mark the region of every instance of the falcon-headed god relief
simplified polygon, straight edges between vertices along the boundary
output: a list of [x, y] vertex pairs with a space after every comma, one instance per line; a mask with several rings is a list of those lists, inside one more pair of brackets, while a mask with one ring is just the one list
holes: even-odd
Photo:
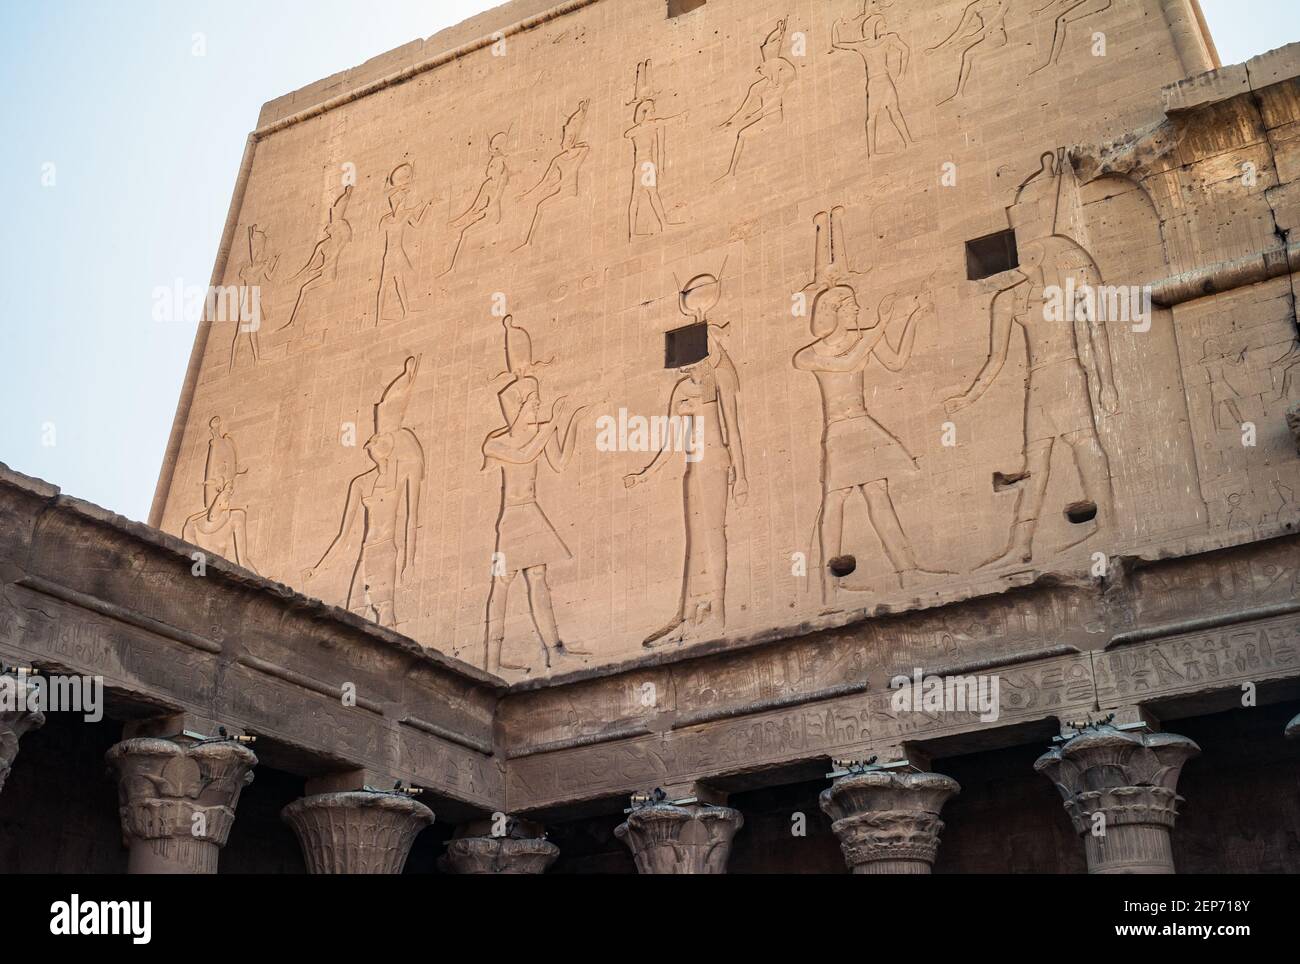
[[400, 620], [395, 609], [395, 596], [413, 566], [417, 547], [420, 500], [425, 468], [423, 449], [414, 433], [402, 425], [420, 364], [417, 357], [407, 357], [402, 373], [389, 384], [374, 407], [375, 431], [364, 446], [372, 467], [350, 481], [339, 531], [316, 565], [303, 574], [308, 582], [338, 554], [359, 543], [350, 579], [346, 607], [352, 612], [391, 628]]
[[544, 666], [550, 669], [552, 653], [587, 654], [560, 639], [547, 574], [548, 566], [573, 558], [539, 503], [537, 491], [538, 472], [543, 457], [553, 472], [561, 473], [572, 459], [581, 408], [573, 409], [565, 397], [554, 400], [550, 416], [542, 418], [540, 384], [533, 373], [542, 363], [533, 363], [528, 333], [507, 316], [504, 320], [507, 342], [507, 371], [500, 377], [507, 382], [497, 395], [505, 425], [489, 434], [483, 445], [484, 471], [500, 470], [501, 496], [492, 563], [492, 581], [486, 608], [484, 668], [496, 674], [503, 670], [532, 671], [530, 663], [508, 661], [503, 655], [509, 592], [517, 576], [523, 573], [531, 618], [541, 643]]
[[[856, 291], [848, 282], [851, 275], [843, 235], [841, 207], [816, 217], [815, 282], [819, 287], [811, 312], [811, 331], [817, 340], [795, 353], [793, 367], [816, 376], [822, 405], [821, 475], [822, 491], [815, 536], [823, 602], [830, 602], [834, 585], [830, 579], [832, 567], [844, 566], [833, 574], [846, 575], [856, 568], [856, 558], [843, 554], [843, 534], [846, 504], [856, 494], [862, 495], [868, 517], [903, 588], [909, 588], [915, 576], [941, 574], [920, 567], [898, 517], [889, 482], [918, 472], [917, 462], [901, 441], [870, 414], [866, 405], [865, 374], [873, 359], [890, 372], [902, 372], [911, 358], [920, 317], [932, 308], [927, 295], [902, 300], [891, 294], [882, 301], [874, 319], [863, 325]], [[891, 341], [890, 330], [899, 317], [903, 324]]]
[[[687, 451], [682, 479], [682, 498], [685, 534], [683, 573], [677, 611], [668, 623], [643, 641], [646, 648], [683, 640], [688, 633], [699, 637], [720, 633], [725, 627], [725, 600], [727, 565], [726, 520], [730, 503], [743, 508], [749, 493], [739, 415], [739, 381], [737, 371], [723, 344], [724, 327], [708, 321], [708, 314], [720, 299], [721, 282], [710, 273], [695, 277], [679, 291], [679, 309], [699, 325], [707, 325], [707, 356], [681, 367], [667, 404], [670, 424], [686, 419], [694, 441]], [[644, 470], [625, 476], [624, 485], [630, 489], [647, 481], [670, 461], [669, 433], [664, 433], [663, 446]]]
[[[1069, 549], [1115, 523], [1109, 460], [1097, 430], [1098, 409], [1114, 415], [1118, 410], [1118, 397], [1113, 379], [1109, 339], [1103, 319], [1090, 307], [1088, 293], [1097, 291], [1103, 279], [1091, 255], [1067, 233], [1069, 219], [1066, 210], [1072, 182], [1062, 154], [1044, 153], [1040, 169], [1023, 183], [1007, 213], [1018, 238], [1020, 265], [1009, 273], [1012, 280], [995, 295], [989, 309], [992, 321], [989, 356], [968, 390], [945, 403], [951, 415], [978, 401], [1000, 375], [1009, 355], [1013, 329], [1025, 339], [1027, 361], [1023, 463], [1014, 472], [995, 474], [994, 489], [1017, 488], [1015, 519], [1007, 547], [980, 567], [1033, 561], [1035, 535], [1049, 483], [1053, 451], [1065, 445], [1084, 493], [1084, 503], [1065, 507], [1067, 518], [1086, 529], [1079, 538], [1060, 548]], [[1064, 318], [1056, 318], [1048, 305], [1064, 292], [1075, 292], [1075, 300], [1065, 305]]]
[[761, 61], [756, 70], [759, 78], [751, 83], [739, 108], [718, 129], [734, 132], [734, 144], [728, 169], [719, 181], [736, 175], [744, 147], [752, 135], [759, 132], [771, 123], [780, 124], [784, 118], [784, 96], [797, 77], [797, 71], [793, 63], [783, 56], [782, 51], [788, 23], [783, 18], [760, 45]]
[[837, 19], [832, 29], [832, 51], [850, 51], [860, 55], [865, 67], [866, 129], [869, 156], [880, 154], [879, 126], [882, 118], [890, 122], [905, 148], [915, 143], [900, 105], [897, 84], [906, 74], [911, 56], [910, 48], [896, 33], [888, 32], [883, 14], [874, 9], [879, 0], [864, 0], [862, 12], [857, 17]]

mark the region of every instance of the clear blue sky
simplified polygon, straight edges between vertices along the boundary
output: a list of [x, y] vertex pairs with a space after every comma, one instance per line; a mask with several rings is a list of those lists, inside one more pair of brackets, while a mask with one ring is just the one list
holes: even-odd
[[[193, 323], [154, 321], [152, 295], [158, 285], [207, 285], [245, 139], [263, 102], [496, 5], [492, 0], [107, 0], [4, 0], [0, 5], [0, 84], [6, 145], [0, 153], [0, 174], [14, 204], [0, 234], [0, 283], [8, 296], [0, 322], [0, 461], [137, 520], [147, 514], [194, 335]], [[1300, 38], [1300, 0], [1202, 0], [1223, 60], [1230, 64]], [[204, 35], [205, 56], [193, 56], [195, 33]], [[52, 163], [54, 184], [41, 183]]]

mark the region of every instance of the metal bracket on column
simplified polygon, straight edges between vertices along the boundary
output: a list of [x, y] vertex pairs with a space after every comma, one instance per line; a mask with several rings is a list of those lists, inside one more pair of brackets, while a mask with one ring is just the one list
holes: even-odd
[[847, 760], [832, 760], [832, 772], [825, 775], [829, 779], [835, 780], [848, 776], [872, 772], [902, 771], [925, 772], [906, 759], [896, 760], [880, 764], [877, 757], [874, 756], [865, 761]]
[[383, 789], [374, 787], [367, 784], [362, 786], [362, 792], [411, 797], [418, 797], [424, 793], [423, 788], [413, 787], [403, 787], [401, 781], [398, 781], [392, 789]]
[[1070, 735], [1058, 735], [1053, 737], [1052, 743], [1065, 743], [1086, 732], [1099, 730], [1104, 727], [1123, 732], [1153, 732], [1152, 728], [1147, 721], [1139, 721], [1115, 724], [1116, 714], [1112, 713], [1101, 719], [1089, 721], [1063, 721], [1063, 727], [1068, 728], [1074, 732]]

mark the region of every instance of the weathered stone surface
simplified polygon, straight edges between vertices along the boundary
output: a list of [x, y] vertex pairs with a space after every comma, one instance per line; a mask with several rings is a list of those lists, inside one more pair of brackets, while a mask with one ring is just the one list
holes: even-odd
[[1083, 839], [1090, 874], [1171, 874], [1175, 872], [1170, 838], [1182, 799], [1176, 794], [1177, 784], [1183, 765], [1201, 751], [1194, 741], [1174, 734], [1122, 731], [1110, 725], [1092, 726], [1041, 756], [1034, 766], [1056, 785], [1075, 830]]
[[833, 821], [833, 830], [840, 841], [846, 862], [854, 874], [929, 874], [936, 857], [944, 824], [940, 817], [944, 804], [961, 790], [956, 781], [940, 774], [869, 771], [839, 778], [821, 796], [821, 808]]
[[662, 803], [635, 808], [615, 831], [615, 835], [625, 843], [633, 853], [639, 874], [725, 874], [733, 837], [744, 825], [743, 815], [737, 810], [727, 807], [698, 804], [678, 805]]
[[299, 840], [309, 872], [315, 874], [401, 874], [417, 834], [434, 821], [434, 814], [429, 808], [405, 795], [364, 791], [313, 795], [296, 800], [284, 809], [283, 818], [293, 829]]
[[[14, 709], [0, 709], [0, 791], [2, 791], [20, 749], [21, 738], [27, 733], [40, 728], [45, 722], [44, 714], [40, 710], [30, 709], [18, 709], [19, 703], [16, 697], [20, 686], [30, 692], [35, 691], [30, 682], [20, 676], [8, 676], [0, 681], [0, 685], [11, 687], [15, 694]], [[25, 699], [21, 705], [28, 706]]]
[[135, 874], [216, 873], [219, 851], [227, 842], [242, 789], [250, 781], [257, 758], [253, 752], [239, 743], [222, 741], [185, 745], [165, 739], [139, 738], [116, 743], [106, 758], [118, 777], [122, 833], [130, 851], [128, 872]]
[[1300, 738], [1300, 715], [1298, 715], [1287, 724], [1285, 735], [1289, 738]]

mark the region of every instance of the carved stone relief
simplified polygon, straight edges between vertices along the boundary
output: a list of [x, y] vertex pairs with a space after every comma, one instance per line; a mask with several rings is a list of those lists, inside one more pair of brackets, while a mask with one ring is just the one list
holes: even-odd
[[182, 539], [254, 572], [258, 572], [250, 558], [246, 509], [232, 506], [236, 480], [248, 470], [240, 466], [233, 438], [224, 431], [221, 418], [215, 415], [209, 422], [210, 433], [203, 486], [204, 509], [188, 517], [182, 528]]
[[[266, 232], [254, 223], [247, 228], [248, 261], [238, 271], [240, 286], [240, 316], [235, 322], [235, 331], [231, 346], [229, 370], [234, 371], [240, 344], [247, 344], [254, 365], [260, 360], [259, 334], [261, 327], [269, 322], [268, 298], [264, 286], [273, 282], [280, 259], [280, 254], [268, 254], [268, 240]], [[256, 304], [256, 312], [247, 310]], [[258, 293], [255, 300], [252, 293], [255, 289]]]
[[857, 293], [849, 282], [848, 256], [843, 237], [842, 208], [816, 217], [815, 284], [819, 286], [811, 311], [811, 332], [818, 339], [793, 355], [794, 369], [815, 375], [822, 403], [821, 498], [814, 538], [814, 552], [823, 602], [830, 602], [835, 588], [852, 588], [840, 580], [856, 570], [856, 558], [843, 552], [844, 515], [847, 505], [861, 495], [871, 525], [882, 544], [902, 588], [910, 588], [916, 576], [935, 573], [920, 566], [899, 520], [889, 487], [890, 478], [918, 472], [916, 461], [900, 439], [869, 414], [866, 405], [865, 373], [873, 360], [892, 372], [903, 371], [911, 357], [919, 319], [932, 308], [927, 292], [902, 300], [891, 294], [881, 301], [874, 320], [862, 325]]
[[719, 181], [736, 175], [741, 161], [743, 150], [751, 139], [765, 130], [781, 125], [784, 120], [784, 99], [787, 92], [797, 78], [797, 69], [782, 53], [787, 30], [787, 19], [781, 19], [760, 45], [761, 62], [756, 71], [758, 79], [751, 82], [739, 107], [719, 128], [734, 136], [733, 145], [728, 168]]
[[1004, 48], [1008, 42], [1006, 19], [1011, 0], [972, 0], [963, 11], [956, 27], [945, 39], [935, 46], [927, 49], [932, 53], [942, 50], [960, 51], [958, 75], [953, 93], [939, 102], [940, 106], [956, 99], [964, 94], [973, 72], [976, 61], [989, 52]]
[[298, 293], [288, 319], [278, 330], [282, 331], [295, 325], [306, 298], [311, 293], [332, 284], [338, 278], [338, 264], [344, 250], [352, 240], [353, 232], [351, 224], [346, 218], [347, 209], [355, 188], [350, 184], [345, 186], [331, 207], [328, 220], [304, 266], [287, 280], [298, 284]]
[[[856, 53], [863, 61], [865, 72], [866, 131], [869, 156], [892, 152], [900, 146], [905, 149], [915, 143], [901, 106], [897, 85], [906, 75], [911, 57], [911, 48], [898, 34], [888, 31], [881, 8], [887, 9], [893, 4], [886, 4], [881, 0], [863, 0], [862, 11], [857, 16], [838, 19], [832, 27], [832, 50]], [[893, 129], [896, 139], [886, 151], [881, 149], [881, 120], [886, 121]]]
[[379, 221], [382, 244], [375, 309], [375, 324], [380, 326], [386, 318], [386, 309], [395, 301], [398, 317], [405, 318], [411, 307], [407, 280], [414, 280], [415, 264], [408, 251], [406, 237], [409, 230], [420, 228], [432, 202], [420, 203], [414, 196], [415, 167], [407, 161], [396, 167], [389, 175], [387, 182], [388, 209]]
[[1051, 17], [1052, 37], [1050, 50], [1043, 62], [1031, 70], [1031, 75], [1059, 62], [1070, 37], [1069, 28], [1089, 17], [1109, 10], [1113, 4], [1113, 0], [1051, 0], [1047, 3], [1032, 9], [1031, 13], [1039, 21], [1045, 25]]
[[677, 114], [662, 116], [657, 114], [655, 98], [660, 95], [653, 89], [650, 78], [651, 61], [647, 60], [638, 65], [633, 105], [633, 125], [623, 133], [632, 144], [633, 162], [631, 193], [628, 215], [629, 240], [637, 237], [661, 233], [666, 227], [679, 225], [684, 222], [673, 221], [660, 194], [661, 182], [666, 169], [667, 123], [683, 115]]
[[[708, 355], [679, 369], [680, 377], [668, 395], [667, 418], [685, 419], [696, 450], [685, 454], [682, 497], [685, 535], [683, 575], [677, 610], [668, 623], [645, 639], [646, 648], [683, 641], [687, 637], [708, 639], [724, 629], [727, 562], [727, 518], [729, 506], [743, 507], [748, 497], [748, 483], [740, 417], [740, 384], [736, 368], [725, 347], [726, 327], [712, 323], [708, 316], [720, 301], [722, 284], [713, 274], [701, 274], [688, 281], [679, 291], [679, 311], [698, 325], [707, 325]], [[649, 481], [673, 458], [667, 432], [661, 449], [642, 471], [625, 476], [624, 485], [630, 490]]]
[[468, 235], [479, 226], [495, 226], [501, 224], [502, 200], [511, 175], [505, 159], [505, 144], [508, 134], [500, 130], [489, 139], [488, 158], [482, 181], [473, 199], [466, 210], [450, 222], [449, 226], [457, 232], [457, 239], [448, 264], [440, 277], [453, 271]]
[[534, 373], [546, 362], [534, 362], [530, 334], [505, 316], [507, 370], [497, 380], [504, 382], [497, 395], [505, 425], [489, 434], [482, 445], [484, 471], [500, 471], [500, 499], [486, 616], [484, 666], [491, 673], [507, 669], [527, 672], [539, 667], [513, 656], [503, 657], [509, 590], [522, 573], [533, 624], [540, 639], [543, 666], [550, 669], [552, 654], [586, 655], [586, 651], [563, 642], [558, 631], [547, 576], [548, 566], [572, 559], [572, 555], [537, 500], [537, 476], [543, 457], [553, 472], [562, 473], [574, 455], [574, 442], [583, 408], [574, 408], [565, 396], [553, 401], [551, 413], [543, 419], [540, 382]]
[[551, 158], [541, 178], [532, 188], [520, 195], [520, 200], [533, 199], [533, 212], [526, 235], [515, 251], [532, 244], [541, 223], [544, 209], [557, 198], [578, 197], [581, 169], [591, 150], [591, 145], [583, 139], [590, 101], [584, 98], [566, 121], [561, 134], [560, 151]]
[[[1085, 294], [1099, 289], [1102, 280], [1093, 258], [1069, 233], [1071, 226], [1067, 208], [1074, 180], [1060, 153], [1043, 154], [1040, 169], [1022, 183], [1007, 213], [1017, 236], [1021, 265], [1010, 273], [990, 305], [992, 328], [990, 356], [966, 392], [946, 402], [948, 414], [956, 414], [979, 400], [1005, 368], [1014, 329], [1025, 339], [1027, 358], [1023, 464], [994, 475], [994, 491], [1016, 490], [1017, 496], [1014, 523], [1005, 548], [980, 565], [992, 567], [1030, 563], [1035, 557], [1034, 536], [1042, 515], [1051, 469], [1053, 448], [1067, 446], [1085, 495], [1085, 502], [1064, 508], [1068, 518], [1082, 529], [1077, 538], [1057, 550], [1072, 548], [1114, 524], [1112, 485], [1109, 459], [1098, 432], [1099, 414], [1117, 412], [1119, 401], [1113, 378], [1109, 339], [1103, 319], [1098, 319]], [[1075, 301], [1064, 305], [1065, 318], [1053, 321], [1048, 310], [1049, 290], [1077, 294]]]
[[390, 628], [400, 621], [396, 608], [396, 595], [413, 566], [416, 554], [425, 463], [423, 448], [412, 430], [403, 426], [419, 365], [419, 357], [407, 357], [402, 373], [389, 383], [374, 407], [374, 432], [364, 446], [372, 467], [351, 480], [345, 498], [339, 530], [317, 563], [303, 574], [309, 584], [320, 569], [345, 553], [354, 560], [345, 606], [353, 612]]

